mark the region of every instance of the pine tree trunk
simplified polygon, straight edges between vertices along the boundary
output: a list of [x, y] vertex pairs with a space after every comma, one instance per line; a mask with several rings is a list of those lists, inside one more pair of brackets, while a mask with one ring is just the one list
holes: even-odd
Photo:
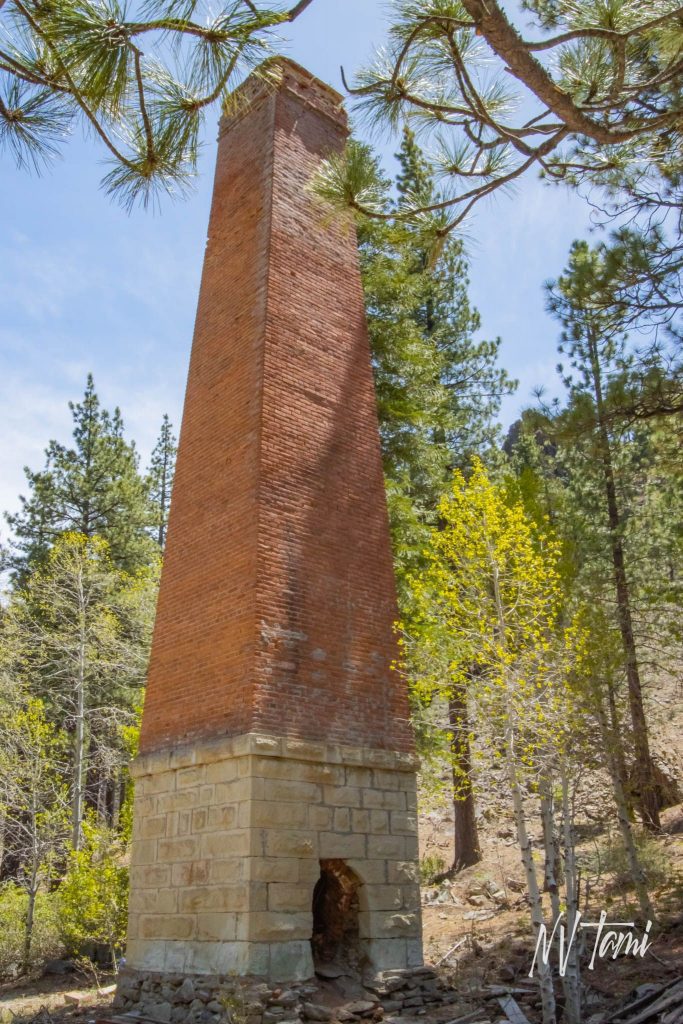
[[628, 585], [626, 578], [622, 543], [618, 532], [620, 528], [613, 479], [607, 488], [610, 499], [610, 530], [612, 537], [612, 555], [615, 574], [615, 584], [619, 624], [626, 661], [626, 674], [636, 762], [637, 782], [636, 793], [638, 806], [645, 826], [651, 830], [660, 829], [658, 792], [649, 747], [648, 730], [643, 703], [641, 683], [633, 630]]
[[466, 695], [462, 689], [458, 688], [451, 697], [448, 708], [449, 724], [452, 735], [451, 746], [453, 791], [454, 829], [454, 854], [452, 871], [456, 872], [480, 862], [481, 854], [476, 822], [474, 794], [471, 779], [471, 752], [469, 738], [469, 724]]
[[633, 626], [629, 587], [626, 571], [622, 537], [622, 520], [618, 505], [611, 448], [605, 415], [602, 377], [595, 339], [589, 338], [596, 407], [598, 431], [600, 442], [615, 588], [618, 622], [624, 651], [630, 711], [632, 724], [637, 776], [637, 801], [645, 826], [652, 831], [660, 827], [658, 794], [649, 747], [648, 731], [642, 695], [642, 689]]
[[108, 798], [109, 780], [104, 769], [100, 768], [98, 772], [97, 793], [97, 815], [102, 824], [108, 824]]
[[611, 755], [613, 759], [614, 769], [626, 801], [629, 821], [633, 822], [635, 818], [631, 797], [622, 738], [622, 734], [613, 682], [609, 677], [606, 683], [606, 688], [609, 711], [609, 728], [605, 719], [603, 734], [611, 736]]
[[607, 763], [612, 785], [617, 812], [618, 823], [638, 901], [643, 919], [656, 923], [656, 915], [648, 892], [646, 878], [639, 860], [629, 813], [629, 806], [620, 774], [617, 758], [615, 754], [615, 741], [610, 732], [602, 704], [598, 702], [598, 717], [607, 758]]

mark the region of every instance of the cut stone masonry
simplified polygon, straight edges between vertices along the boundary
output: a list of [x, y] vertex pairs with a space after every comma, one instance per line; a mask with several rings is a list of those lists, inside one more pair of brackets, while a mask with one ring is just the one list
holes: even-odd
[[135, 764], [136, 789], [131, 867], [131, 896], [127, 964], [143, 971], [223, 973], [226, 965], [239, 974], [262, 976], [275, 981], [300, 980], [314, 976], [312, 946], [312, 898], [323, 860], [340, 859], [359, 880], [358, 933], [361, 964], [379, 971], [422, 964], [417, 863], [415, 761], [411, 754], [252, 734], [232, 739], [222, 739], [141, 757]]

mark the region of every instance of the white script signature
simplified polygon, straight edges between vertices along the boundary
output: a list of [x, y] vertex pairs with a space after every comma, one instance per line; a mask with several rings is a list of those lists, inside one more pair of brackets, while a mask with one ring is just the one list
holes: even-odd
[[564, 912], [559, 915], [554, 924], [549, 937], [545, 923], [540, 926], [533, 962], [528, 976], [532, 977], [539, 957], [546, 966], [549, 962], [550, 952], [557, 937], [558, 944], [558, 964], [560, 976], [564, 977], [572, 948], [581, 929], [596, 929], [595, 939], [588, 969], [593, 971], [596, 958], [603, 959], [610, 956], [615, 960], [619, 954], [644, 957], [650, 945], [649, 934], [653, 922], [648, 921], [640, 937], [635, 933], [636, 923], [632, 921], [620, 921], [608, 922], [606, 912], [602, 911], [598, 922], [583, 921], [581, 913], [576, 912], [569, 936], [564, 920], [565, 916]]

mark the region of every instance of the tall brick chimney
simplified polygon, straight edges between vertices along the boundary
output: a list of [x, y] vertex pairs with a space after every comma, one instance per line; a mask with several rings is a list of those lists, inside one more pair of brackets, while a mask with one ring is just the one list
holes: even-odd
[[342, 150], [348, 132], [340, 95], [296, 65], [279, 57], [238, 89], [236, 112], [221, 123], [213, 200], [186, 397], [136, 775], [127, 967], [134, 972], [256, 975], [272, 981], [308, 978], [327, 960], [377, 970], [421, 964], [414, 759], [405, 685], [391, 667], [396, 654], [392, 626], [397, 614], [372, 374], [354, 230], [326, 217], [308, 189], [311, 176], [325, 156]]

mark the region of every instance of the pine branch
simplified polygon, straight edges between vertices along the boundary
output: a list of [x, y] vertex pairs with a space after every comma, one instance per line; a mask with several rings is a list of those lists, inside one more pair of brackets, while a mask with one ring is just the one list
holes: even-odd
[[112, 142], [81, 94], [61, 58], [57, 48], [35, 19], [21, 0], [14, 0], [15, 6], [24, 17], [38, 37], [42, 39], [52, 54], [61, 73], [68, 86], [71, 95], [105, 145], [119, 163], [132, 170], [134, 166], [117, 148]]

